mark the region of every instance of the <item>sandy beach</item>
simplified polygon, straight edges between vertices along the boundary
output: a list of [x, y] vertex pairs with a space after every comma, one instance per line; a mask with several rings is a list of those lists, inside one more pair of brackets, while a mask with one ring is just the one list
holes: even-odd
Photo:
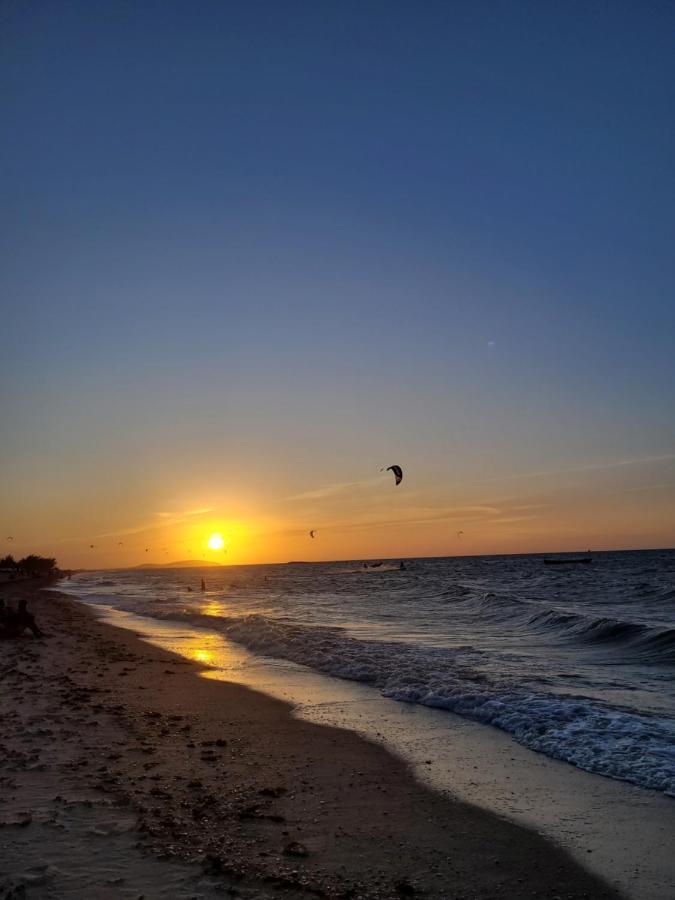
[[535, 833], [470, 806], [444, 798], [418, 783], [403, 762], [353, 733], [292, 719], [289, 705], [238, 685], [200, 678], [196, 666], [146, 644], [127, 631], [100, 623], [86, 608], [55, 591], [42, 591], [27, 583], [2, 588], [7, 599], [25, 594], [47, 636], [0, 643], [1, 685], [2, 801], [0, 805], [0, 897], [205, 897], [226, 894], [245, 897], [394, 897], [480, 898], [507, 897], [610, 898], [616, 894]]

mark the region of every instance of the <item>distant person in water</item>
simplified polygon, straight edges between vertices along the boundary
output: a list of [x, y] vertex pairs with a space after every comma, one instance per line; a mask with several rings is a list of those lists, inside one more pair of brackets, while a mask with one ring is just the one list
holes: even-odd
[[404, 562], [405, 561], [401, 561], [399, 566], [400, 570], [404, 571], [408, 569], [407, 568]]
[[206, 591], [206, 586], [204, 578], [202, 578], [201, 581], [201, 591], [204, 592]]
[[187, 590], [188, 592], [192, 592], [193, 590], [193, 588], [192, 587], [188, 585]]

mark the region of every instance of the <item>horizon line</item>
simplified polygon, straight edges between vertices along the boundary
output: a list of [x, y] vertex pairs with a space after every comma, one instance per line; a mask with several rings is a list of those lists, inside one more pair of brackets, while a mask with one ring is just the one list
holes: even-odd
[[[316, 560], [290, 560], [279, 562], [237, 563], [209, 563], [205, 566], [193, 566], [192, 568], [214, 567], [219, 568], [230, 568], [264, 566], [281, 566], [298, 564], [307, 565], [321, 565], [333, 563], [352, 562], [367, 562], [375, 559], [385, 561], [408, 560], [482, 558], [509, 557], [523, 556], [542, 557], [549, 555], [560, 555], [587, 554], [589, 550], [548, 550], [514, 553], [493, 553], [441, 554], [425, 556], [414, 556], [398, 555], [393, 557], [375, 556], [360, 558], [353, 557]], [[609, 549], [607, 548], [591, 550], [591, 554], [669, 552], [675, 552], [675, 546], [666, 546], [662, 547]], [[102, 567], [91, 568], [79, 567], [67, 571], [85, 572], [108, 571], [120, 571], [143, 568], [147, 566], [158, 568], [174, 568], [173, 564], [160, 564], [151, 563], [126, 566]], [[191, 567], [180, 567], [188, 569]]]

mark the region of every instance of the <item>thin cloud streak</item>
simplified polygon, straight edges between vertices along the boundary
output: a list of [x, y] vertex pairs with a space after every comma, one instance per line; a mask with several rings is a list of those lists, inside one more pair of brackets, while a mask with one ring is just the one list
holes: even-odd
[[508, 524], [517, 523], [525, 521], [530, 521], [538, 517], [534, 515], [524, 515], [520, 516], [505, 516], [487, 520], [487, 524]]
[[670, 453], [654, 456], [638, 458], [605, 463], [591, 464], [554, 470], [544, 470], [532, 472], [518, 473], [491, 478], [485, 480], [492, 482], [523, 479], [564, 474], [569, 474], [612, 469], [636, 465], [651, 464], [675, 460], [675, 453]]
[[675, 482], [669, 482], [667, 483], [660, 483], [647, 485], [626, 487], [622, 489], [625, 492], [638, 492], [656, 490], [667, 490], [675, 488]]
[[347, 491], [351, 488], [361, 487], [378, 484], [384, 479], [381, 478], [376, 478], [365, 480], [330, 484], [321, 487], [284, 498], [285, 501], [312, 500], [335, 496], [339, 494]]
[[196, 515], [205, 514], [214, 510], [212, 506], [193, 510], [187, 510], [180, 513], [162, 512], [158, 512], [155, 514], [159, 517], [166, 518], [176, 517], [177, 516], [182, 518]]
[[[467, 523], [479, 521], [487, 521], [487, 517], [501, 515], [503, 511], [497, 507], [481, 506], [461, 506], [432, 511], [427, 509], [411, 510], [409, 515], [404, 515], [394, 519], [373, 518], [364, 520], [360, 522], [338, 522], [319, 526], [322, 533], [340, 533], [378, 528], [396, 527], [454, 520], [458, 523]], [[303, 528], [292, 528], [269, 533], [265, 536], [301, 536], [307, 534], [307, 530]]]
[[150, 522], [140, 525], [114, 531], [94, 535], [95, 538], [99, 539], [111, 537], [115, 537], [128, 536], [136, 534], [140, 534], [151, 531], [168, 524], [173, 524], [173, 522], [165, 521], [160, 523]]
[[98, 539], [110, 537], [128, 536], [135, 534], [140, 534], [166, 526], [184, 523], [192, 517], [214, 511], [212, 507], [195, 510], [190, 510], [180, 513], [175, 513], [159, 512], [154, 515], [161, 518], [161, 522], [151, 521], [124, 529], [94, 535]]

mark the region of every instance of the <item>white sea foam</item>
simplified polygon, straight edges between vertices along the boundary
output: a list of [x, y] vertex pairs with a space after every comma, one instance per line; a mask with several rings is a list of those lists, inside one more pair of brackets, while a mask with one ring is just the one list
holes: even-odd
[[524, 691], [492, 682], [448, 659], [447, 655], [390, 643], [357, 641], [333, 631], [283, 625], [260, 616], [251, 616], [222, 624], [222, 630], [232, 639], [261, 654], [284, 658], [338, 677], [369, 683], [379, 688], [385, 697], [444, 709], [509, 732], [521, 744], [594, 773], [627, 781], [675, 796], [675, 726], [668, 720], [622, 712], [586, 699]]

